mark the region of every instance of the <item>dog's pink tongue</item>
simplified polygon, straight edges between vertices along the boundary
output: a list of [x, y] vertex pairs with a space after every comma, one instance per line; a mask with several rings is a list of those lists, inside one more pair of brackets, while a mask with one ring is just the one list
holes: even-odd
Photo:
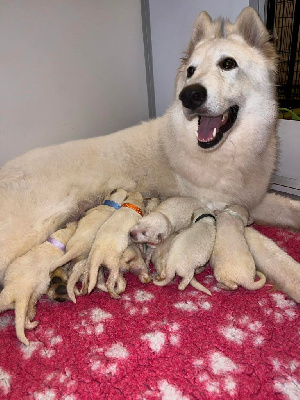
[[217, 132], [219, 131], [221, 122], [222, 116], [212, 117], [201, 116], [200, 125], [199, 123], [198, 130], [198, 140], [201, 141], [209, 141], [213, 139], [213, 134], [215, 127]]

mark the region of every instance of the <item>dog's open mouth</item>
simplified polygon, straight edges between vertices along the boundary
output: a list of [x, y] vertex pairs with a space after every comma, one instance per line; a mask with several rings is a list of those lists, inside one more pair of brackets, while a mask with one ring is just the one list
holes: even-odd
[[236, 105], [231, 107], [222, 115], [215, 117], [204, 116], [198, 115], [198, 130], [195, 132], [198, 139], [198, 144], [201, 148], [205, 149], [209, 149], [215, 147], [223, 138], [225, 133], [232, 127], [235, 122], [237, 118], [239, 107]]

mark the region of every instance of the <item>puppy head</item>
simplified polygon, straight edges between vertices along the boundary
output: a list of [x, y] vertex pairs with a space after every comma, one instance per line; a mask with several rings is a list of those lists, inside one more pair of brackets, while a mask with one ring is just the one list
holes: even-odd
[[159, 212], [152, 212], [147, 216], [141, 219], [137, 225], [130, 231], [130, 236], [134, 242], [143, 243], [148, 243], [157, 244], [166, 239], [170, 235], [171, 231], [171, 224], [169, 220], [165, 216]]

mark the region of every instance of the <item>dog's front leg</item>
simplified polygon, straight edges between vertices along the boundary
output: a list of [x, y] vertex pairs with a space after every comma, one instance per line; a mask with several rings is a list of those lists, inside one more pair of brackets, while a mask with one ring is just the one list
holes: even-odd
[[300, 200], [294, 200], [288, 197], [274, 193], [267, 193], [258, 206], [251, 210], [250, 214], [256, 223], [263, 225], [279, 226], [296, 230], [300, 230]]

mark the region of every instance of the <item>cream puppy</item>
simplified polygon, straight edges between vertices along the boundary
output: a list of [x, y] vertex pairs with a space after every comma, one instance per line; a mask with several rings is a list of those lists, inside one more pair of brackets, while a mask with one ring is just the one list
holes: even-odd
[[[247, 225], [249, 215], [247, 210], [241, 206], [235, 205], [219, 213], [216, 218], [216, 237], [215, 244], [210, 261], [210, 264], [214, 271], [215, 278], [219, 282], [218, 286], [224, 289], [231, 290], [235, 290], [240, 285], [249, 290], [255, 290], [260, 288], [265, 285], [266, 280], [265, 276], [260, 272], [256, 271], [255, 264], [244, 235], [245, 227]], [[261, 279], [258, 281], [254, 281], [256, 274]]]
[[[209, 260], [213, 249], [216, 234], [215, 219], [213, 212], [205, 206], [195, 211], [193, 215], [193, 221], [190, 227], [182, 231], [162, 244], [163, 251], [159, 250], [159, 245], [154, 252], [153, 260], [163, 280], [153, 282], [157, 285], [163, 286], [171, 282], [176, 274], [183, 278], [178, 287], [182, 291], [190, 284], [197, 289], [211, 295], [211, 292], [198, 282], [194, 277], [195, 272], [199, 267], [203, 267]], [[157, 251], [162, 253], [162, 260], [154, 254]]]
[[[257, 269], [261, 271], [284, 292], [288, 289], [289, 291], [289, 296], [298, 303], [300, 303], [300, 281], [299, 276], [300, 264], [297, 262], [290, 256], [286, 253], [272, 240], [250, 227], [246, 227], [245, 232], [245, 236], [256, 265]], [[290, 279], [292, 275], [294, 279]]]
[[156, 245], [164, 240], [173, 233], [181, 230], [190, 225], [193, 213], [195, 210], [203, 205], [201, 201], [190, 197], [172, 197], [160, 203], [156, 209], [148, 215], [142, 218], [134, 228], [130, 232], [130, 236], [134, 242], [143, 243], [150, 243]]
[[103, 204], [89, 210], [85, 214], [79, 221], [76, 231], [67, 244], [66, 249], [66, 253], [59, 261], [57, 267], [65, 264], [71, 260], [79, 258], [82, 259], [87, 258], [95, 238], [99, 229], [103, 224], [113, 213], [116, 209], [120, 208], [128, 193], [123, 189], [116, 189], [111, 194], [106, 197]]
[[142, 244], [146, 244], [147, 248], [146, 253], [146, 265], [149, 265], [153, 252], [157, 245], [166, 239], [173, 233], [181, 230], [190, 225], [193, 213], [195, 209], [203, 205], [200, 200], [187, 197], [172, 197], [162, 202], [154, 211], [143, 217], [135, 227], [131, 230], [130, 234], [133, 241]]
[[[72, 271], [68, 280], [67, 289], [68, 295], [73, 302], [76, 302], [74, 292], [78, 295], [87, 293], [87, 276], [88, 272], [86, 266], [86, 261], [97, 233], [102, 224], [109, 218], [116, 209], [120, 208], [121, 204], [127, 196], [127, 192], [123, 189], [116, 189], [111, 192], [104, 200], [103, 204], [88, 210], [80, 220], [75, 233], [66, 246], [66, 252], [55, 265], [57, 267], [61, 266], [74, 259]], [[77, 289], [76, 284], [83, 275], [83, 284], [80, 293]]]
[[141, 252], [138, 245], [134, 244], [129, 245], [122, 255], [120, 259], [120, 274], [117, 283], [117, 287], [116, 291], [118, 295], [124, 292], [126, 288], [126, 281], [123, 275], [129, 272], [131, 272], [137, 275], [139, 279], [142, 283], [148, 283], [152, 280], [148, 273], [148, 269], [144, 260]]
[[[120, 209], [115, 212], [101, 227], [98, 232], [90, 252], [87, 263], [89, 271], [89, 279], [88, 292], [90, 293], [96, 285], [98, 276], [98, 283], [97, 287], [103, 290], [105, 286], [112, 297], [117, 298], [119, 297], [115, 289], [120, 273], [120, 258], [130, 243], [130, 239], [129, 232], [137, 223], [142, 216], [144, 211], [143, 198], [139, 192], [134, 192], [128, 194]], [[109, 271], [109, 275], [106, 284], [104, 283], [103, 269], [101, 268], [98, 275], [99, 267], [106, 267]]]
[[35, 317], [35, 306], [39, 297], [47, 291], [50, 280], [50, 275], [55, 268], [51, 268], [54, 259], [59, 259], [65, 250], [65, 246], [70, 238], [74, 233], [78, 224], [74, 222], [67, 225], [66, 228], [59, 230], [52, 234], [48, 240], [40, 245], [35, 247], [24, 255], [16, 259], [7, 269], [4, 279], [4, 288], [0, 295], [0, 312], [10, 309], [15, 309], [15, 317], [16, 333], [19, 340], [25, 345], [29, 345], [29, 342], [25, 335], [24, 328], [31, 329], [36, 328], [38, 321], [30, 322]]

